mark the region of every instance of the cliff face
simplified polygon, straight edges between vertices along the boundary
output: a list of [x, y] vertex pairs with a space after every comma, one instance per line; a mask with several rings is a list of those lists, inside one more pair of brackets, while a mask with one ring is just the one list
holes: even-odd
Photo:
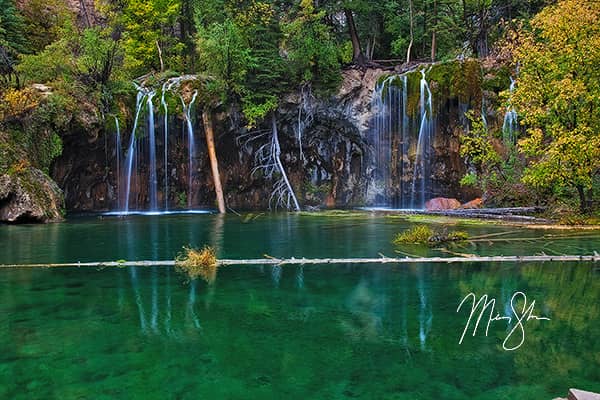
[[[346, 207], [376, 204], [381, 192], [372, 188], [382, 178], [376, 161], [378, 154], [373, 132], [377, 111], [373, 108], [376, 85], [391, 72], [369, 68], [365, 71], [348, 70], [343, 73], [343, 82], [336, 96], [326, 99], [317, 99], [306, 89], [289, 95], [282, 100], [276, 116], [281, 148], [281, 159], [302, 207]], [[434, 101], [435, 129], [427, 178], [432, 182], [432, 190], [428, 197], [455, 197], [464, 202], [479, 194], [463, 188], [458, 183], [467, 171], [467, 166], [459, 154], [460, 133], [465, 126], [464, 113], [466, 108], [481, 109], [482, 91], [481, 66], [475, 61], [470, 64], [458, 62], [431, 67], [429, 83]], [[52, 176], [64, 190], [67, 209], [71, 211], [98, 211], [122, 209], [125, 195], [124, 163], [130, 132], [124, 128], [121, 140], [121, 149], [117, 149], [114, 131], [98, 135], [70, 135], [64, 138], [64, 154], [55, 162]], [[214, 114], [217, 153], [227, 206], [234, 209], [263, 209], [276, 206], [272, 196], [274, 180], [265, 178], [258, 167], [256, 153], [270, 138], [270, 122], [250, 132], [242, 126], [239, 113], [233, 109]], [[158, 204], [165, 204], [165, 192], [170, 209], [188, 206], [214, 208], [214, 193], [200, 116], [193, 117], [197, 150], [194, 161], [192, 198], [188, 199], [188, 156], [184, 122], [181, 115], [169, 116], [168, 168], [159, 156], [156, 162], [158, 181]], [[131, 180], [130, 209], [147, 209], [149, 202], [149, 177], [148, 142], [142, 140], [137, 148], [138, 156], [133, 167], [137, 173]], [[164, 147], [162, 116], [156, 115], [157, 152], [161, 155]], [[407, 167], [402, 178], [406, 183], [413, 180], [411, 168]], [[400, 197], [401, 190], [392, 183], [387, 190]], [[408, 153], [405, 165], [414, 164], [414, 154]], [[398, 176], [397, 159], [389, 169]], [[498, 118], [492, 114], [488, 116], [492, 124]], [[122, 163], [117, 167], [117, 151]], [[169, 185], [164, 189], [164, 176]]]

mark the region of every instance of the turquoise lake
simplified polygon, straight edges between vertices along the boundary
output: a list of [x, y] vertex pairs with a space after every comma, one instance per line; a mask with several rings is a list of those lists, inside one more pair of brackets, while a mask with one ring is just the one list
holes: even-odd
[[[0, 399], [550, 399], [565, 395], [571, 386], [600, 393], [600, 265], [591, 263], [470, 263], [461, 264], [270, 266], [233, 266], [220, 268], [215, 282], [191, 281], [170, 267], [21, 269], [0, 270]], [[127, 260], [172, 260], [184, 246], [214, 246], [219, 258], [306, 257], [364, 257], [416, 255], [451, 256], [438, 250], [416, 246], [394, 247], [393, 235], [415, 224], [402, 218], [368, 213], [331, 215], [283, 214], [138, 216], [123, 218], [78, 217], [59, 224], [28, 226], [0, 226], [0, 263], [47, 263]], [[442, 224], [428, 222], [438, 230], [466, 230], [471, 236], [492, 235], [489, 240], [450, 249], [454, 252], [484, 255], [589, 254], [600, 250], [600, 231], [552, 231], [446, 221]], [[525, 322], [523, 345], [511, 352], [501, 346], [511, 327], [504, 321], [493, 321], [486, 337], [484, 326], [458, 344], [468, 317], [468, 309], [456, 310], [462, 299], [469, 293], [496, 298], [496, 312], [509, 315], [512, 293], [525, 292], [529, 303], [535, 300], [535, 314], [551, 319]]]

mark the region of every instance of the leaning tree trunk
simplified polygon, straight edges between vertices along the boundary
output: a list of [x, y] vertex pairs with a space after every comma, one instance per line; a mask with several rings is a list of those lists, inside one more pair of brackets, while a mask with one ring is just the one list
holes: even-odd
[[361, 67], [365, 65], [366, 63], [365, 57], [362, 51], [356, 27], [353, 16], [352, 11], [348, 9], [344, 9], [344, 12], [348, 26], [350, 36], [353, 48], [353, 62]]
[[222, 215], [226, 212], [225, 208], [225, 204], [219, 171], [214, 139], [214, 134], [211, 116], [210, 115], [210, 111], [206, 110], [203, 113], [203, 121], [209, 157], [214, 183], [217, 203], [219, 211]]

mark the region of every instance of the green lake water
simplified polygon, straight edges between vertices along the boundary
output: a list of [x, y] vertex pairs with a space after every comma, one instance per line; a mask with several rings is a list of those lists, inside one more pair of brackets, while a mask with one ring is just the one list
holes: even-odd
[[[465, 264], [274, 266], [233, 266], [220, 269], [214, 284], [188, 280], [171, 268], [85, 268], [0, 270], [0, 399], [550, 399], [564, 395], [571, 386], [600, 393], [600, 266], [589, 263]], [[74, 218], [65, 223], [40, 226], [0, 226], [0, 263], [33, 263], [173, 259], [183, 246], [213, 245], [220, 258], [303, 257], [356, 257], [399, 256], [391, 242], [394, 234], [414, 224], [400, 218], [370, 214], [329, 217], [321, 215], [257, 214], [245, 217], [204, 215], [115, 218]], [[520, 229], [490, 225], [431, 225], [438, 229], [464, 229], [473, 235], [508, 233], [492, 237], [512, 240], [481, 242], [452, 250], [480, 255], [589, 254], [600, 250], [600, 232], [564, 232]], [[459, 302], [470, 292], [495, 298], [497, 313], [510, 315], [510, 298], [517, 290], [526, 294], [529, 302], [535, 300], [535, 314], [551, 320], [525, 322], [525, 342], [515, 351], [505, 351], [501, 345], [510, 328], [505, 321], [493, 321], [486, 338], [484, 326], [458, 344], [469, 314], [466, 308], [457, 313]], [[449, 256], [434, 249], [408, 246], [398, 250], [415, 255]]]

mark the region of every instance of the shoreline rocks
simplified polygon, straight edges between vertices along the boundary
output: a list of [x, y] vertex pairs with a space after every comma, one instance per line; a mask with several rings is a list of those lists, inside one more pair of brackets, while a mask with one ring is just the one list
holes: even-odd
[[0, 222], [7, 223], [42, 223], [57, 222], [63, 220], [64, 200], [63, 193], [55, 182], [40, 170], [32, 167], [27, 167], [21, 171], [10, 174], [0, 175]]

